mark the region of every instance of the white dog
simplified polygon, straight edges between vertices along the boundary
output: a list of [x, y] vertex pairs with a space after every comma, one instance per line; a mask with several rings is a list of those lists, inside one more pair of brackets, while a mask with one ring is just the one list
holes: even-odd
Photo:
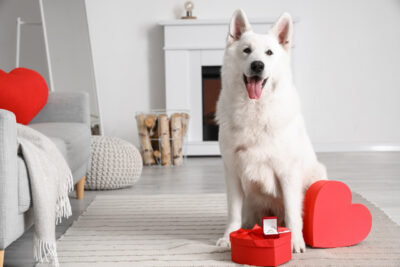
[[219, 124], [219, 141], [224, 163], [227, 188], [228, 212], [228, 222], [224, 236], [216, 244], [220, 246], [229, 246], [229, 233], [241, 227], [250, 228], [256, 223], [260, 224], [262, 216], [273, 215], [278, 216], [279, 224], [290, 228], [292, 232], [292, 252], [305, 252], [305, 245], [302, 233], [302, 207], [304, 192], [315, 181], [326, 178], [326, 168], [318, 162], [308, 136], [300, 109], [299, 99], [291, 76], [290, 57], [292, 26], [290, 14], [284, 13], [267, 34], [257, 34], [253, 32], [244, 12], [238, 9], [232, 17], [221, 74], [222, 80], [222, 90], [217, 105], [217, 120]]

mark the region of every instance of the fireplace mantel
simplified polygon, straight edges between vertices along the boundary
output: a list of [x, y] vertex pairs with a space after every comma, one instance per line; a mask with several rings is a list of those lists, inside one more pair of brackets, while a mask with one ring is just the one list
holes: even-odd
[[[221, 66], [223, 61], [223, 57], [225, 46], [225, 42], [228, 30], [229, 19], [222, 19], [220, 20], [173, 20], [163, 21], [158, 23], [164, 27], [165, 76], [166, 104], [166, 108], [171, 110], [178, 109], [190, 110], [190, 119], [187, 144], [187, 154], [191, 156], [198, 155], [220, 155], [218, 142], [214, 141], [203, 141], [202, 120], [202, 75], [201, 70], [202, 66]], [[275, 18], [273, 19], [249, 19], [254, 31], [259, 33], [266, 32], [273, 25]], [[297, 22], [296, 18], [293, 22]]]

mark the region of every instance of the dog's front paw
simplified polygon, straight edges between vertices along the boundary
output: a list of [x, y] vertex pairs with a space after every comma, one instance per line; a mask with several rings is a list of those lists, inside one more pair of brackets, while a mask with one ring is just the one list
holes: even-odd
[[216, 245], [220, 247], [225, 247], [229, 248], [230, 246], [230, 242], [229, 238], [228, 238], [224, 236], [225, 237], [220, 238], [217, 242]]
[[292, 238], [291, 247], [292, 245], [292, 252], [295, 253], [304, 253], [306, 249], [306, 246], [304, 240], [302, 236], [301, 236], [297, 238]]

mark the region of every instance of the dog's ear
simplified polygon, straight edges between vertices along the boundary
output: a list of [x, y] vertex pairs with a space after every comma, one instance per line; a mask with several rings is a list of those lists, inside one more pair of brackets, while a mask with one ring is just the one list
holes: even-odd
[[229, 32], [227, 40], [227, 44], [229, 45], [233, 43], [234, 41], [239, 40], [241, 36], [244, 32], [249, 31], [251, 30], [251, 26], [248, 21], [246, 15], [242, 9], [239, 9], [235, 11], [233, 15], [230, 23]]
[[289, 51], [291, 46], [291, 42], [292, 32], [293, 26], [292, 19], [289, 13], [283, 13], [273, 27], [272, 26], [271, 32], [276, 35], [279, 42], [283, 47], [285, 50]]

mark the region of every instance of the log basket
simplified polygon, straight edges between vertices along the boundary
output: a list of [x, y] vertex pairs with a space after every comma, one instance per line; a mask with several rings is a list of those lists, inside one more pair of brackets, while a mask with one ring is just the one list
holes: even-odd
[[148, 166], [178, 166], [183, 164], [186, 158], [186, 139], [189, 123], [189, 110], [152, 110], [148, 112], [136, 112], [136, 119], [138, 130], [141, 153], [143, 161], [143, 165]]

